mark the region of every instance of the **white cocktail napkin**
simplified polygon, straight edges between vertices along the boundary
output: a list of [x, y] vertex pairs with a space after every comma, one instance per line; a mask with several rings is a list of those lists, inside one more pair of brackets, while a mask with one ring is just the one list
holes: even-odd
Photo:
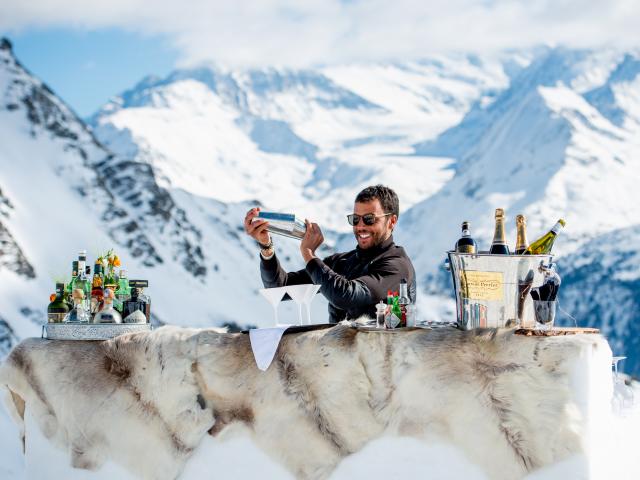
[[266, 371], [273, 359], [284, 331], [290, 326], [286, 325], [285, 326], [269, 328], [253, 329], [249, 330], [250, 341], [255, 360], [258, 367], [261, 371]]

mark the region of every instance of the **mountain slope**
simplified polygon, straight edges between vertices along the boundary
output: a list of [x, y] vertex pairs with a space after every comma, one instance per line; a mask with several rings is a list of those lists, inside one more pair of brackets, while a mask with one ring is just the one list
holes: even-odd
[[[416, 205], [400, 219], [399, 239], [408, 249], [428, 291], [441, 298], [440, 303], [430, 299], [430, 305], [439, 305], [443, 316], [453, 312], [449, 274], [440, 268], [446, 251], [452, 248], [459, 235], [460, 222], [469, 220], [480, 249], [488, 249], [493, 233], [493, 212], [496, 207], [505, 208], [508, 216], [507, 239], [513, 248], [515, 236], [514, 216], [520, 212], [527, 216], [530, 242], [542, 234], [560, 217], [567, 219], [567, 227], [554, 247], [561, 274], [565, 276], [570, 308], [581, 319], [582, 325], [600, 325], [609, 335], [613, 344], [633, 357], [629, 362], [630, 372], [639, 374], [639, 358], [634, 339], [639, 317], [630, 293], [637, 285], [631, 280], [622, 282], [610, 276], [618, 266], [614, 263], [602, 264], [598, 246], [604, 241], [611, 241], [614, 251], [618, 244], [614, 232], [637, 228], [640, 221], [640, 195], [636, 187], [640, 181], [638, 113], [632, 92], [637, 92], [640, 70], [637, 63], [638, 54], [618, 51], [576, 51], [559, 48], [549, 50], [517, 75], [510, 86], [490, 104], [473, 108], [461, 122], [435, 139], [416, 144], [416, 151], [424, 155], [449, 155], [457, 159], [455, 176], [435, 195]], [[612, 297], [624, 302], [630, 307], [610, 309]], [[633, 259], [638, 246], [634, 241], [627, 254]], [[595, 295], [596, 288], [612, 294]]]
[[228, 70], [216, 67], [177, 71], [163, 79], [147, 78], [103, 107], [91, 120], [98, 138], [120, 155], [130, 155], [153, 166], [163, 186], [226, 202], [258, 200], [276, 209], [290, 211], [316, 219], [324, 226], [337, 231], [349, 231], [343, 216], [351, 209], [354, 193], [368, 184], [384, 182], [402, 191], [402, 209], [432, 194], [451, 177], [450, 160], [444, 158], [407, 156], [412, 153], [411, 145], [426, 134], [434, 134], [458, 122], [473, 101], [492, 95], [507, 84], [506, 61], [460, 57], [402, 64], [342, 66], [313, 70], [266, 69], [262, 70]]
[[[22, 67], [12, 54], [10, 43], [3, 41], [0, 50], [0, 283], [0, 315], [2, 319], [0, 339], [4, 352], [17, 339], [40, 334], [40, 324], [44, 322], [47, 300], [56, 280], [68, 280], [71, 262], [79, 250], [87, 248], [90, 260], [114, 246], [131, 278], [149, 278], [154, 320], [187, 325], [219, 325], [226, 322], [236, 322], [242, 325], [271, 323], [268, 304], [256, 294], [259, 286], [257, 247], [238, 231], [248, 204], [225, 204], [192, 196], [183, 202], [192, 212], [178, 206], [179, 191], [171, 192], [161, 186], [149, 164], [116, 155], [97, 141], [92, 133], [54, 93]], [[285, 261], [295, 252], [295, 242], [283, 242], [278, 247]], [[247, 287], [238, 290], [234, 302], [225, 300], [236, 283]], [[193, 223], [191, 215], [201, 223]]]

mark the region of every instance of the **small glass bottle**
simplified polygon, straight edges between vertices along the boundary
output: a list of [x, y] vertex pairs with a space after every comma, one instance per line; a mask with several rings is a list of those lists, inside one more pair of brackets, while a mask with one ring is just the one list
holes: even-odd
[[47, 309], [47, 315], [49, 323], [62, 323], [65, 316], [69, 310], [68, 306], [64, 300], [64, 283], [56, 283], [56, 293], [50, 297], [50, 302]]
[[91, 294], [91, 313], [95, 314], [100, 311], [102, 307], [104, 295], [104, 286], [102, 270], [102, 266], [99, 262], [94, 265], [94, 272], [92, 281]]
[[376, 327], [381, 329], [385, 327], [385, 314], [387, 307], [387, 306], [382, 300], [377, 304], [376, 305]]
[[104, 290], [104, 294], [103, 307], [94, 317], [93, 323], [122, 323], [122, 317], [113, 306], [113, 302], [115, 295], [112, 289], [108, 288]]
[[131, 289], [129, 285], [129, 281], [126, 275], [126, 271], [122, 269], [119, 274], [118, 280], [118, 284], [117, 288], [115, 292], [116, 297], [114, 303], [116, 309], [123, 313], [124, 302], [131, 297]]
[[82, 289], [77, 288], [72, 291], [72, 297], [74, 304], [73, 309], [64, 317], [64, 322], [71, 323], [89, 323], [91, 319], [90, 313], [84, 308], [84, 293]]
[[[133, 301], [134, 290], [137, 290], [135, 302], [137, 306], [135, 308], [141, 310], [145, 315], [147, 323], [150, 323], [150, 319], [151, 301], [150, 297], [144, 292], [144, 288], [148, 287], [148, 280], [132, 280], [128, 281], [131, 288], [132, 288], [131, 293], [132, 299]], [[126, 311], [122, 313], [125, 317], [129, 314]], [[129, 313], [133, 311], [131, 309]], [[132, 309], [131, 305], [129, 308]]]
[[411, 302], [408, 295], [408, 289], [407, 280], [403, 278], [400, 283], [399, 292], [398, 304], [400, 309], [401, 317], [401, 322], [400, 327], [407, 327], [407, 316], [408, 306]]
[[146, 311], [146, 303], [139, 297], [140, 293], [140, 289], [134, 286], [131, 290], [131, 297], [123, 303], [123, 311], [124, 323], [147, 323]]
[[74, 304], [72, 296], [73, 291], [76, 287], [76, 285], [78, 274], [78, 261], [72, 261], [72, 272], [70, 281], [66, 284], [65, 289], [65, 300], [72, 310]]

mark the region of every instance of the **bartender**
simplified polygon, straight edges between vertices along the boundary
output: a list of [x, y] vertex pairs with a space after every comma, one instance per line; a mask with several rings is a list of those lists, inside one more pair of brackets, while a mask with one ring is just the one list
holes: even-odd
[[357, 244], [354, 249], [343, 253], [337, 253], [323, 259], [318, 258], [314, 252], [325, 240], [318, 224], [305, 220], [306, 232], [300, 243], [300, 252], [305, 265], [304, 269], [287, 273], [281, 266], [275, 253], [273, 239], [267, 230], [270, 224], [265, 220], [259, 219], [253, 221], [261, 209], [256, 207], [247, 212], [244, 222], [245, 232], [259, 243], [260, 250], [260, 268], [262, 281], [266, 288], [312, 283], [320, 285], [320, 291], [328, 300], [329, 322], [336, 323], [345, 319], [355, 319], [364, 315], [375, 318], [375, 304], [386, 299], [388, 290], [397, 291], [400, 283], [404, 278], [407, 282], [410, 301], [416, 302], [416, 285], [414, 268], [403, 247], [396, 245], [393, 240], [393, 231], [397, 224], [399, 213], [399, 198], [391, 188], [381, 185], [364, 188], [355, 198], [353, 213], [347, 215], [347, 220], [352, 227]]

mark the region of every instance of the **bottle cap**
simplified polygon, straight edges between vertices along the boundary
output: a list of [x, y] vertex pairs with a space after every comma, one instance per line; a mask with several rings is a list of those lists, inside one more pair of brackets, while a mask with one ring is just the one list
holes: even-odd
[[504, 217], [504, 209], [500, 208], [497, 208], [495, 211], [495, 217]]

